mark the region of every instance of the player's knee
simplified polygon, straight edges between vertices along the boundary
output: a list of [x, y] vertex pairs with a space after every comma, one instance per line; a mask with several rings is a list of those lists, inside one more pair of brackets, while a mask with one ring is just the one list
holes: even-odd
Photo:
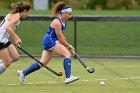
[[71, 53], [68, 53], [63, 56], [66, 58], [71, 58]]
[[16, 56], [12, 57], [13, 62], [20, 60], [19, 59], [19, 55], [14, 55]]
[[8, 62], [4, 63], [4, 64], [6, 68], [10, 66], [11, 63], [9, 62]]
[[3, 63], [5, 67], [9, 67], [12, 61], [12, 60], [13, 59], [9, 58], [5, 60], [3, 60]]

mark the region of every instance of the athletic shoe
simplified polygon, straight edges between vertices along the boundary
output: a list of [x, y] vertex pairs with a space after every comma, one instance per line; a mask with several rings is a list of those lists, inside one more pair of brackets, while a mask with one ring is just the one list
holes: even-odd
[[24, 82], [25, 77], [23, 73], [23, 71], [18, 70], [17, 72], [20, 84], [23, 84]]
[[68, 84], [72, 82], [76, 81], [80, 79], [80, 77], [76, 77], [71, 75], [69, 78], [65, 78], [65, 84]]

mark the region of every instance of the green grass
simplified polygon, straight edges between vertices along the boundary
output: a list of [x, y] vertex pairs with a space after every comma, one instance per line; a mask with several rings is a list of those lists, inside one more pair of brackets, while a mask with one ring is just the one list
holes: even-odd
[[[40, 69], [40, 70], [29, 75], [25, 80], [25, 84], [21, 85], [19, 84], [18, 79], [16, 72], [19, 69], [24, 69], [30, 65], [33, 61], [30, 59], [24, 58], [26, 59], [22, 59], [16, 63], [12, 64], [7, 70], [6, 72], [1, 75], [0, 84], [0, 93], [11, 93], [9, 92], [16, 93], [65, 93], [139, 93], [140, 89], [140, 78], [139, 67], [140, 63], [139, 60], [99, 60], [87, 59], [83, 59], [89, 66], [90, 67], [95, 67], [96, 71], [95, 73], [91, 74], [88, 73], [77, 60], [73, 60], [72, 67], [72, 71], [73, 75], [80, 76], [80, 80], [76, 82], [74, 82], [66, 86], [63, 82], [65, 77], [64, 76], [60, 77], [55, 76], [44, 68]], [[49, 64], [49, 66], [57, 71], [58, 71], [62, 70], [64, 74], [62, 59], [53, 59]], [[98, 80], [101, 79], [106, 79], [108, 80], [104, 80], [105, 84], [106, 85], [102, 86], [98, 83], [102, 80]], [[130, 78], [128, 79], [118, 79], [120, 78]], [[131, 80], [132, 77], [136, 77], [132, 79]], [[16, 84], [14, 85], [11, 84]]]

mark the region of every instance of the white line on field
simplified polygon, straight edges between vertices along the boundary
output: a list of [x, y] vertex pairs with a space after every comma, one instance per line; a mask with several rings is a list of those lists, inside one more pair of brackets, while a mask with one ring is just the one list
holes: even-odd
[[107, 80], [109, 79], [97, 79], [97, 81], [102, 81]]
[[[98, 79], [92, 80], [94, 79], [90, 80], [79, 80], [82, 82], [97, 81], [101, 81], [112, 80], [121, 80], [134, 79], [140, 79], [140, 77], [131, 77], [127, 78], [122, 78], [108, 79]], [[33, 85], [44, 84], [48, 84], [46, 83], [51, 84], [60, 83], [64, 81], [53, 81], [51, 82], [43, 82], [29, 83], [24, 83], [24, 85]], [[10, 86], [14, 86], [19, 85], [21, 84], [7, 84]]]

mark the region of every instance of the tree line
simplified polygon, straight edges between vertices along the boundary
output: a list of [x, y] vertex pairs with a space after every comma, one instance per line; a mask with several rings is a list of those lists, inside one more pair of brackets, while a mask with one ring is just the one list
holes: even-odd
[[[108, 9], [128, 9], [126, 10], [133, 9], [140, 9], [140, 0], [48, 0], [49, 2], [49, 6], [50, 10], [51, 8], [56, 2], [63, 1], [72, 6], [73, 9], [79, 9], [77, 10], [88, 9], [93, 9], [97, 10]], [[16, 2], [20, 2], [25, 1], [31, 3], [29, 4], [33, 4], [33, 1], [35, 0], [0, 0], [0, 7], [1, 5], [0, 9], [7, 8], [9, 8], [10, 3]], [[41, 0], [40, 1], [41, 3]]]

